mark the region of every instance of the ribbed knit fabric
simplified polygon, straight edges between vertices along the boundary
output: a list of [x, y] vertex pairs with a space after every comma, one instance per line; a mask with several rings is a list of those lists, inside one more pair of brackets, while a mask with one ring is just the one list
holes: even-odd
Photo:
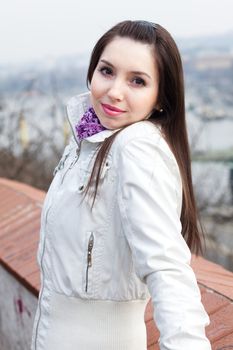
[[50, 313], [50, 319], [45, 350], [147, 350], [147, 345], [146, 328], [144, 320], [144, 313], [148, 300], [118, 301], [85, 300], [73, 297], [69, 297], [55, 293], [52, 298]]

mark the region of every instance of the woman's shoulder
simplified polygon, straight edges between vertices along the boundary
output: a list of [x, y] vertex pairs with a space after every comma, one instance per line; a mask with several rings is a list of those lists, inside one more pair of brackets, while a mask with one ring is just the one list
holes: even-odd
[[122, 144], [127, 143], [136, 138], [151, 137], [155, 137], [159, 138], [161, 135], [161, 131], [159, 126], [152, 123], [152, 122], [145, 120], [137, 122], [136, 122], [127, 126], [120, 132], [118, 137], [118, 141], [122, 143]]
[[126, 127], [119, 132], [114, 142], [116, 150], [122, 152], [127, 151], [129, 149], [135, 150], [135, 153], [139, 151], [139, 149], [143, 152], [149, 152], [153, 153], [156, 151], [162, 154], [167, 157], [172, 158], [174, 161], [174, 156], [169, 146], [162, 133], [161, 127], [149, 121], [146, 120], [134, 123]]
[[171, 149], [163, 135], [162, 130], [160, 127], [148, 121], [140, 121], [125, 128], [118, 133], [113, 143], [112, 152], [112, 160], [114, 165], [121, 175], [123, 174], [132, 173], [133, 169], [139, 173], [138, 177], [148, 174], [153, 174], [153, 177], [157, 176], [161, 176], [168, 179], [175, 184], [174, 187], [179, 189], [179, 193], [181, 193], [182, 186], [180, 173], [177, 161]]

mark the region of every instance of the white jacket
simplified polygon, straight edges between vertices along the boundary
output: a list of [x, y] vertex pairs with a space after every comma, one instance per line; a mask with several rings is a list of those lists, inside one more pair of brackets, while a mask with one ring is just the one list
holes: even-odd
[[[191, 253], [181, 233], [180, 217], [182, 202], [182, 188], [179, 170], [175, 159], [159, 130], [148, 121], [141, 121], [133, 124], [121, 131], [114, 141], [103, 167], [96, 201], [91, 212], [91, 200], [87, 197], [82, 201], [83, 194], [89, 178], [97, 148], [103, 140], [116, 131], [105, 130], [85, 139], [80, 144], [75, 135], [75, 125], [90, 105], [89, 92], [72, 98], [67, 106], [68, 118], [72, 128], [73, 134], [54, 173], [54, 177], [46, 197], [42, 212], [38, 260], [41, 270], [41, 288], [37, 312], [35, 319], [32, 343], [32, 350], [46, 350], [51, 348], [45, 346], [46, 333], [53, 322], [49, 319], [53, 292], [65, 298], [76, 298], [82, 300], [117, 301], [145, 301], [145, 306], [151, 295], [154, 308], [154, 319], [160, 331], [160, 350], [210, 350], [211, 346], [205, 335], [205, 326], [209, 324], [209, 318], [201, 302], [200, 293], [194, 273], [190, 265]], [[63, 345], [61, 349], [67, 350]]]

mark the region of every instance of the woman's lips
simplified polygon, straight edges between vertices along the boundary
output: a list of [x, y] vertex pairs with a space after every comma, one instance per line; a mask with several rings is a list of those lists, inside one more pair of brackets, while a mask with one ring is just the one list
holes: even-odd
[[116, 116], [125, 112], [125, 111], [110, 105], [101, 103], [101, 105], [103, 109], [103, 111], [107, 114], [111, 116]]

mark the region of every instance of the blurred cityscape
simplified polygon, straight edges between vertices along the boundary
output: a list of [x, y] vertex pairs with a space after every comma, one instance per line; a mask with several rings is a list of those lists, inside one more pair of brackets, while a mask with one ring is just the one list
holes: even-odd
[[[192, 157], [193, 180], [198, 204], [208, 236], [209, 252], [207, 257], [224, 265], [229, 269], [233, 269], [232, 239], [233, 233], [233, 102], [233, 32], [220, 36], [177, 40], [183, 60], [185, 77], [187, 121]], [[18, 65], [8, 65], [0, 66], [0, 176], [9, 178], [28, 183], [36, 187], [47, 190], [52, 178], [52, 172], [58, 161], [69, 136], [69, 126], [66, 119], [65, 106], [70, 96], [86, 91], [86, 72], [90, 57], [84, 54], [80, 56], [70, 56]]]

